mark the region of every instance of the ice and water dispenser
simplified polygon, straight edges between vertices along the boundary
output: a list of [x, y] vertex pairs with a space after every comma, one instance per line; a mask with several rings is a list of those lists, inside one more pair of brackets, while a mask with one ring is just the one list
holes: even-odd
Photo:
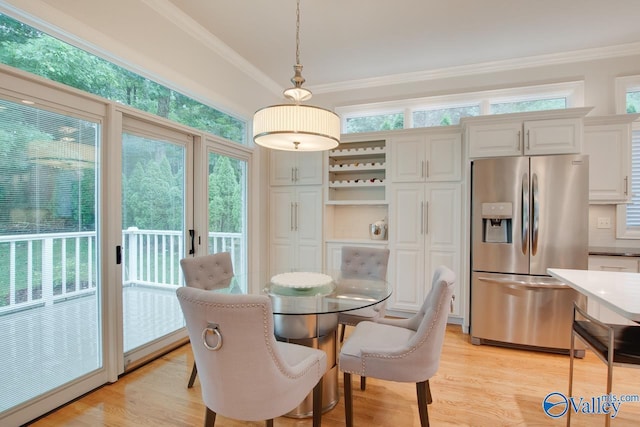
[[482, 203], [482, 225], [483, 229], [482, 238], [483, 242], [490, 243], [512, 243], [512, 230], [513, 208], [512, 203], [508, 202], [495, 202], [491, 203]]

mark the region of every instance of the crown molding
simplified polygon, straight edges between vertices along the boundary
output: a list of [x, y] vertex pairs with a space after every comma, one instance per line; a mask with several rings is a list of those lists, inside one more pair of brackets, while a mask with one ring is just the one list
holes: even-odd
[[190, 17], [168, 0], [139, 0], [144, 4], [171, 22], [197, 40], [262, 86], [279, 97], [282, 96], [283, 87], [274, 81], [221, 40]]
[[437, 69], [362, 79], [312, 86], [308, 86], [313, 92], [319, 94], [386, 86], [457, 77], [487, 73], [491, 73], [537, 67], [618, 57], [628, 56], [640, 54], [640, 42], [631, 43], [600, 48], [595, 48], [566, 52], [474, 64]]

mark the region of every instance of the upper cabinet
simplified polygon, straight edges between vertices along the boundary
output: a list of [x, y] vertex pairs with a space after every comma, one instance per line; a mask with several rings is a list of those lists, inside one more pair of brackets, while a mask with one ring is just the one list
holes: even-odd
[[319, 185], [323, 183], [322, 166], [323, 152], [304, 152], [286, 151], [270, 150], [270, 185]]
[[391, 182], [423, 182], [456, 181], [461, 179], [462, 140], [460, 131], [456, 129], [446, 131], [442, 129], [435, 133], [425, 131], [418, 133], [397, 136], [392, 138], [390, 142], [390, 156], [391, 166], [390, 170]]
[[589, 154], [589, 199], [591, 203], [628, 203], [631, 198], [630, 184], [631, 162], [631, 123], [640, 116], [640, 114], [625, 114], [612, 116], [589, 117], [585, 118], [584, 135], [584, 154]]
[[592, 108], [577, 108], [572, 109], [497, 115], [466, 118], [462, 120], [466, 130], [466, 136], [469, 149], [468, 153], [470, 158], [507, 156], [561, 154], [580, 153], [582, 149], [583, 133], [583, 118]]

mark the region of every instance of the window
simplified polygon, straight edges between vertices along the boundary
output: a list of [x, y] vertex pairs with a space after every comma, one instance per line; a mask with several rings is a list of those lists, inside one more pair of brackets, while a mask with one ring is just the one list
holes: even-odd
[[[350, 133], [380, 131], [394, 129], [457, 125], [463, 117], [484, 115], [560, 109], [584, 106], [583, 81], [578, 81], [525, 87], [438, 96], [380, 103], [355, 105], [336, 108], [336, 112], [341, 115], [343, 122], [343, 133]], [[635, 99], [640, 99], [640, 93]]]
[[554, 98], [550, 99], [542, 99], [508, 102], [490, 104], [491, 114], [500, 114], [522, 112], [539, 111], [557, 109], [563, 109], [567, 108], [567, 102], [566, 98]]
[[419, 110], [413, 111], [413, 128], [440, 126], [457, 125], [462, 117], [476, 116], [480, 115], [480, 105], [470, 105], [472, 106], [453, 107]]
[[66, 43], [0, 13], [0, 62], [46, 78], [138, 109], [246, 145], [246, 122], [201, 103], [167, 87], [163, 86], [112, 63]]
[[[631, 181], [630, 186], [632, 194], [631, 203], [627, 204], [622, 204], [617, 206], [616, 237], [626, 239], [640, 239], [640, 122], [636, 121], [632, 124], [631, 161]], [[640, 76], [616, 78], [616, 93], [617, 111], [619, 114], [630, 113], [640, 113]]]
[[402, 129], [404, 126], [404, 117], [403, 113], [391, 113], [387, 114], [367, 115], [362, 116], [345, 118], [344, 133], [354, 133], [378, 131], [398, 129]]

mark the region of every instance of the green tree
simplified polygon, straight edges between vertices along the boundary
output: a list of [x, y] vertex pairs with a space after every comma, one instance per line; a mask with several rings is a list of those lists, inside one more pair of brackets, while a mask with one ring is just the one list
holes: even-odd
[[239, 176], [236, 174], [229, 158], [225, 156], [216, 156], [215, 164], [213, 168], [213, 172], [209, 175], [209, 230], [217, 232], [241, 232], [242, 197], [241, 192], [241, 187], [239, 183]]
[[134, 226], [140, 229], [167, 230], [181, 230], [183, 226], [183, 208], [184, 202], [181, 181], [181, 174], [175, 175], [172, 171], [169, 162], [166, 157], [162, 157], [159, 161], [151, 160], [145, 163], [139, 162], [135, 167], [131, 176], [126, 179], [125, 202], [128, 209], [128, 216], [124, 228]]

